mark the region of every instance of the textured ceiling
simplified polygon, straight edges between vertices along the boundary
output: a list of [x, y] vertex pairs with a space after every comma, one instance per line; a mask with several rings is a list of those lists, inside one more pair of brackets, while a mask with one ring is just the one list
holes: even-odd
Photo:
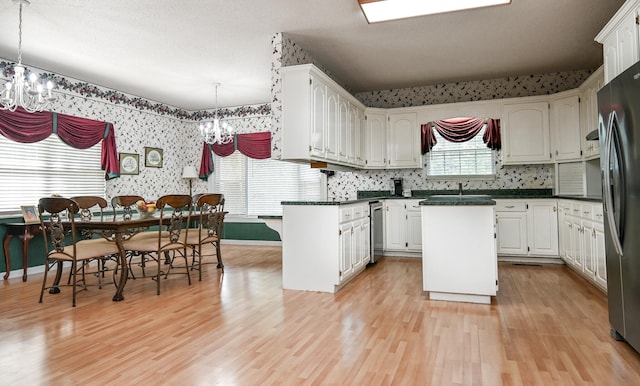
[[[521, 75], [597, 68], [602, 62], [602, 48], [593, 39], [624, 1], [620, 0], [514, 0], [508, 5], [367, 25], [356, 0], [33, 0], [23, 11], [23, 64], [189, 110], [214, 108], [214, 83], [219, 82], [218, 103], [219, 107], [266, 103], [270, 101], [272, 47], [271, 38], [276, 32], [284, 32], [355, 92], [397, 88]], [[0, 58], [17, 61], [18, 23], [18, 6], [11, 0], [0, 0]]]

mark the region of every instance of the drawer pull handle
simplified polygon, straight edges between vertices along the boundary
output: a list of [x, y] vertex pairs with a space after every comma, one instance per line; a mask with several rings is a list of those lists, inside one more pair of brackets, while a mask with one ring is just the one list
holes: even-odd
[[512, 205], [508, 205], [504, 207], [508, 208], [513, 208], [516, 206]]

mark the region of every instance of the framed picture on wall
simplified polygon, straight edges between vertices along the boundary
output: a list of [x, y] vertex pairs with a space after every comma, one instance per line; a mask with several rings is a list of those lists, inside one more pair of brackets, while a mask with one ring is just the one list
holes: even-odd
[[119, 153], [120, 171], [120, 175], [135, 175], [139, 174], [139, 155], [134, 153]]
[[25, 223], [36, 223], [40, 222], [40, 221], [37, 210], [35, 206], [21, 206], [21, 210], [23, 217]]
[[145, 167], [162, 168], [163, 158], [163, 150], [159, 148], [145, 147]]

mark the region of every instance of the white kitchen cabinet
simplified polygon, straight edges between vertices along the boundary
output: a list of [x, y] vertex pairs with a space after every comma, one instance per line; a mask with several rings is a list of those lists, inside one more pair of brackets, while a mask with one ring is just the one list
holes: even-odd
[[387, 116], [385, 110], [368, 109], [365, 114], [366, 129], [365, 134], [366, 142], [365, 151], [365, 164], [366, 168], [375, 169], [382, 169], [386, 168], [387, 162], [387, 143], [386, 139], [387, 135]]
[[602, 66], [592, 74], [580, 87], [581, 91], [580, 96], [580, 119], [581, 135], [583, 154], [583, 159], [587, 160], [594, 158], [599, 158], [600, 154], [599, 140], [586, 141], [586, 136], [591, 132], [598, 129], [598, 110], [597, 93], [604, 84], [603, 66]]
[[496, 233], [498, 254], [503, 255], [538, 257], [558, 257], [558, 232], [557, 203], [555, 199], [516, 199], [512, 200], [502, 199], [497, 199], [495, 208], [496, 214]]
[[282, 67], [282, 151], [281, 156], [284, 160], [329, 162], [347, 166], [358, 166], [355, 139], [356, 121], [359, 113], [363, 114], [364, 106], [335, 82], [311, 64]]
[[570, 200], [558, 200], [558, 219], [559, 251], [559, 256], [564, 260], [566, 264], [572, 264], [574, 254], [572, 253], [571, 234], [572, 224], [570, 215], [572, 209]]
[[[559, 204], [561, 214], [558, 218], [563, 218], [564, 227], [567, 235], [566, 244], [561, 242], [562, 247], [561, 256], [567, 265], [595, 285], [605, 291], [607, 287], [606, 278], [606, 259], [604, 243], [604, 236], [602, 204], [575, 200], [562, 200]], [[561, 238], [565, 237], [561, 229]]]
[[501, 255], [527, 255], [527, 216], [526, 211], [520, 212], [496, 212], [496, 222], [497, 240], [497, 253]]
[[282, 226], [283, 244], [283, 262], [282, 272], [284, 289], [316, 291], [334, 293], [363, 270], [370, 259], [369, 230], [369, 206], [367, 202], [344, 205], [283, 205], [283, 222]]
[[387, 199], [384, 203], [384, 222], [385, 226], [384, 239], [384, 251], [390, 251], [415, 252], [420, 252], [422, 248], [422, 238], [419, 200], [405, 199]]
[[552, 161], [550, 146], [549, 113], [549, 102], [539, 102], [511, 103], [503, 105], [502, 130], [503, 164], [515, 164], [548, 163]]
[[365, 157], [366, 139], [365, 135], [366, 129], [365, 124], [364, 111], [356, 108], [353, 104], [350, 104], [350, 119], [353, 129], [352, 131], [351, 150], [352, 157], [349, 162], [363, 168], [365, 165]]
[[558, 239], [557, 200], [538, 199], [527, 201], [527, 229], [528, 233], [527, 237], [528, 241], [529, 254], [539, 256], [558, 256]]
[[387, 142], [388, 168], [422, 168], [422, 161], [420, 146], [421, 141], [420, 139], [421, 133], [417, 123], [417, 114], [414, 112], [390, 112], [387, 117], [388, 121], [388, 138]]
[[554, 154], [556, 161], [563, 161], [580, 160], [582, 155], [581, 147], [582, 143], [580, 124], [580, 97], [575, 91], [571, 91], [572, 95], [550, 101], [550, 109], [551, 125], [550, 129], [553, 134]]
[[638, 61], [639, 57], [638, 38], [638, 30], [636, 19], [640, 5], [640, 1], [627, 1], [618, 11], [595, 38], [596, 41], [603, 44], [604, 69], [604, 79], [605, 83], [609, 82], [618, 75]]

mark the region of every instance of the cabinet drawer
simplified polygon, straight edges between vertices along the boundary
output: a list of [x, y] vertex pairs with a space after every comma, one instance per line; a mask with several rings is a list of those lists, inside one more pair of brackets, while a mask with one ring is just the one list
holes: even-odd
[[594, 214], [593, 205], [591, 204], [583, 204], [585, 203], [581, 204], [581, 209], [580, 216], [584, 219], [593, 220], [594, 218]]
[[354, 217], [354, 208], [352, 207], [347, 207], [345, 208], [341, 208], [340, 211], [340, 222], [344, 222], [351, 221]]
[[363, 217], [364, 217], [364, 207], [362, 206], [355, 206], [357, 207], [353, 208], [353, 219], [359, 219]]
[[599, 222], [603, 222], [603, 208], [602, 204], [593, 204], [593, 213], [594, 217], [593, 218], [594, 220]]
[[578, 217], [582, 217], [582, 204], [579, 202], [572, 202], [570, 211], [565, 214]]
[[526, 202], [522, 201], [496, 200], [496, 204], [495, 209], [496, 212], [526, 212]]

